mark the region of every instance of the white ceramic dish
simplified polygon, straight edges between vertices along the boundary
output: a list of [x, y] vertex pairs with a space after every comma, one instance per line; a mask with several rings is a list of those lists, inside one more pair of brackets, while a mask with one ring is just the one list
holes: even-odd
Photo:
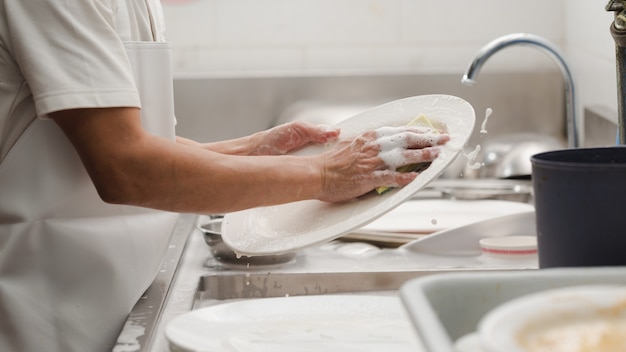
[[462, 200], [440, 199], [422, 199], [407, 201], [370, 223], [341, 236], [344, 239], [371, 242], [384, 246], [396, 246], [405, 245], [413, 241], [426, 238], [446, 230], [461, 228], [467, 225], [502, 216], [522, 212], [531, 211], [535, 208], [529, 204], [517, 202], [496, 200]]
[[481, 321], [478, 328], [481, 344], [486, 352], [565, 352], [585, 352], [590, 351], [617, 352], [626, 350], [626, 286], [617, 286], [591, 285], [554, 289], [523, 296], [503, 304], [488, 313]]
[[253, 352], [349, 351], [376, 352], [390, 348], [394, 351], [419, 352], [423, 350], [398, 297], [391, 296], [329, 295], [255, 299], [221, 304], [189, 312], [175, 318], [167, 325], [165, 333], [173, 351], [197, 352], [201, 351], [224, 352], [240, 351]]
[[[402, 188], [392, 190], [381, 196], [369, 194], [351, 202], [339, 203], [329, 203], [312, 200], [267, 207], [263, 207], [226, 214], [223, 225], [223, 237], [226, 244], [242, 255], [264, 255], [285, 253], [328, 241], [361, 227], [393, 209], [410, 198], [417, 192], [442, 173], [455, 158], [469, 139], [475, 123], [475, 114], [471, 105], [461, 98], [445, 95], [426, 95], [402, 99], [373, 108], [337, 124], [342, 131], [341, 138], [352, 138], [366, 131], [385, 126], [403, 126], [422, 113], [426, 116], [438, 127], [445, 129], [452, 139], [446, 144], [438, 158], [410, 184]], [[315, 145], [301, 150], [298, 154], [311, 155], [323, 152], [328, 147]]]
[[[490, 205], [502, 209], [509, 208], [511, 213], [492, 217], [484, 220], [473, 222], [469, 224], [440, 231], [413, 241], [400, 247], [401, 250], [419, 254], [439, 255], [448, 257], [452, 256], [473, 257], [482, 255], [480, 240], [488, 237], [493, 238], [515, 236], [535, 236], [536, 231], [534, 206], [528, 204], [503, 201], [489, 201]], [[476, 203], [484, 201], [473, 201]]]
[[495, 217], [533, 209], [532, 205], [516, 202], [492, 200], [481, 200], [477, 201], [465, 200], [429, 199], [423, 200], [407, 201], [370, 223], [362, 227], [360, 230], [381, 232], [402, 233], [428, 234], [473, 223]]

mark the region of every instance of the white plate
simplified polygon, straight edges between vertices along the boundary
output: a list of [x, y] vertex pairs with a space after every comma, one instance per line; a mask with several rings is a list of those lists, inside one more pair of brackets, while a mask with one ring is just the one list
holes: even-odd
[[415, 240], [400, 247], [400, 249], [409, 252], [430, 255], [445, 256], [448, 261], [452, 257], [460, 256], [463, 257], [471, 256], [472, 257], [481, 255], [481, 248], [479, 243], [481, 239], [489, 237], [530, 236], [536, 236], [535, 217], [534, 206], [527, 204], [519, 203], [520, 208], [508, 214], [493, 217], [461, 226], [442, 230]]
[[416, 334], [398, 297], [388, 296], [332, 295], [268, 298], [249, 300], [222, 304], [189, 312], [173, 319], [166, 327], [165, 334], [173, 350], [192, 351], [232, 352], [237, 351], [255, 352], [348, 351], [361, 352], [385, 350], [415, 352], [423, 351]]
[[[374, 108], [343, 121], [336, 125], [342, 130], [341, 138], [352, 138], [366, 131], [385, 126], [403, 126], [422, 113], [438, 127], [445, 129], [450, 136], [450, 141], [443, 146], [441, 154], [414, 181], [405, 187], [392, 190], [381, 196], [371, 193], [350, 202], [332, 203], [311, 200], [267, 207], [262, 207], [226, 214], [222, 228], [224, 241], [239, 254], [252, 256], [285, 253], [328, 241], [336, 238], [354, 229], [359, 228], [393, 209], [408, 199], [442, 173], [455, 158], [469, 139], [475, 123], [475, 114], [471, 105], [463, 99], [447, 95], [424, 95], [394, 101]], [[310, 155], [322, 153], [328, 146], [315, 145], [302, 150], [297, 154]]]
[[403, 203], [393, 210], [361, 228], [363, 230], [381, 232], [426, 234], [457, 227], [495, 217], [534, 209], [533, 205], [517, 202], [493, 200], [416, 200]]

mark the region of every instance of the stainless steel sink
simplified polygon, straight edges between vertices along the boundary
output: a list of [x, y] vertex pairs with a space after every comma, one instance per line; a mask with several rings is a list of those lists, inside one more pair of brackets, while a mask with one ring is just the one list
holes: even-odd
[[[435, 273], [449, 272], [446, 270], [404, 270], [401, 271], [332, 272], [296, 273], [237, 273], [233, 274], [225, 273], [218, 273], [204, 276], [200, 278], [192, 309], [204, 307], [230, 300], [293, 296], [335, 294], [355, 294], [371, 292], [397, 291], [407, 280]], [[457, 272], [459, 270], [449, 270]]]
[[[303, 250], [291, 262], [278, 265], [264, 266], [234, 265], [217, 261], [212, 255], [196, 225], [202, 217], [187, 214], [182, 215], [173, 237], [170, 254], [165, 260], [159, 277], [131, 312], [114, 348], [114, 352], [141, 351], [171, 352], [164, 336], [164, 328], [171, 319], [195, 309], [232, 301], [270, 297], [334, 294], [360, 294], [371, 293], [396, 295], [400, 287], [410, 279], [435, 274], [454, 272], [482, 272], [506, 270], [526, 270], [531, 268], [524, 266], [498, 264], [478, 267], [420, 257], [414, 253], [397, 249], [379, 248], [375, 252], [355, 253], [333, 250], [337, 244], [333, 243]], [[354, 243], [346, 242], [338, 246], [350, 246]]]

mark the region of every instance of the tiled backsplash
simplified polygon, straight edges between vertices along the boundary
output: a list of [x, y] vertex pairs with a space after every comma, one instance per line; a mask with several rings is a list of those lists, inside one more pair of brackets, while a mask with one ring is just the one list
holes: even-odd
[[[535, 0], [513, 1], [489, 0], [452, 0], [442, 1], [420, 0], [189, 0], [185, 1], [163, 0], [168, 29], [167, 36], [175, 45], [175, 70], [180, 73], [199, 72], [218, 74], [308, 72], [346, 72], [399, 71], [448, 73], [462, 71], [479, 48], [496, 37], [513, 32], [528, 32], [543, 36], [560, 46], [564, 45], [563, 0]], [[510, 68], [510, 60], [515, 60], [515, 66], [530, 68], [552, 64], [534, 51], [512, 50], [493, 60], [492, 68]]]

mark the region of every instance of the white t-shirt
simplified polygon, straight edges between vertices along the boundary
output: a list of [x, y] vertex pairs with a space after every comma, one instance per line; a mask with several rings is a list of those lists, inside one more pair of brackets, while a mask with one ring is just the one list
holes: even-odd
[[[51, 112], [74, 108], [127, 106], [140, 108], [140, 101], [120, 35], [116, 16], [121, 9], [127, 11], [132, 22], [124, 30], [133, 41], [153, 41], [153, 25], [146, 0], [0, 0], [0, 163], [11, 147], [31, 122], [38, 117], [44, 117]], [[122, 6], [126, 5], [127, 9], [119, 8], [118, 3]]]

